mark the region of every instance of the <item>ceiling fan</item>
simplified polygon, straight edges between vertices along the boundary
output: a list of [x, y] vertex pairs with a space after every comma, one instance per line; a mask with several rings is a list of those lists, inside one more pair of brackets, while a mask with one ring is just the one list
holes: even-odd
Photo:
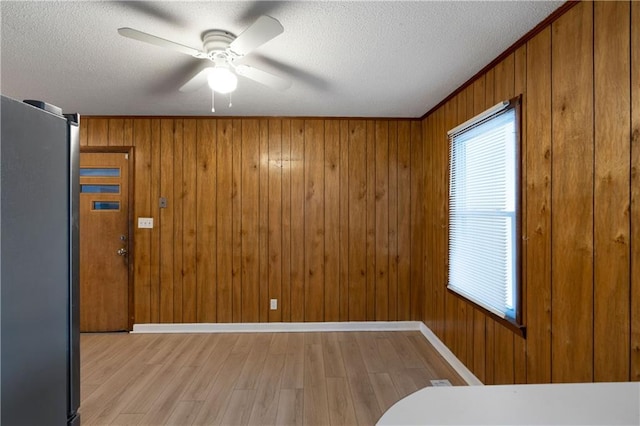
[[286, 90], [292, 85], [290, 80], [244, 64], [235, 63], [260, 46], [282, 33], [284, 29], [278, 20], [269, 16], [263, 15], [237, 37], [230, 32], [216, 29], [205, 32], [202, 38], [204, 48], [200, 50], [158, 37], [141, 31], [126, 27], [118, 28], [118, 33], [122, 36], [179, 52], [201, 59], [207, 59], [214, 63], [210, 66], [205, 67], [178, 89], [183, 92], [189, 92], [199, 89], [208, 83], [212, 93], [212, 112], [215, 112], [214, 103], [214, 93], [231, 94], [237, 87], [237, 74], [277, 90]]

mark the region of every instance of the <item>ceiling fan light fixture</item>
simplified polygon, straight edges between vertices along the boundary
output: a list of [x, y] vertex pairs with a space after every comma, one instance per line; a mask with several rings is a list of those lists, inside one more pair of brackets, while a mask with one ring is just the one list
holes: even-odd
[[224, 66], [215, 66], [210, 72], [208, 76], [208, 84], [211, 89], [219, 93], [225, 94], [232, 92], [236, 89], [237, 85], [237, 77], [228, 67]]

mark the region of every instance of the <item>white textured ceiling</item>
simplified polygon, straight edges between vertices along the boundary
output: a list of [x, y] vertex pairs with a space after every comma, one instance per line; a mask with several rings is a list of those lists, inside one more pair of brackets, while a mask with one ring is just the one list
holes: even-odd
[[211, 29], [221, 29], [238, 34], [263, 13], [272, 16], [282, 23], [286, 31], [244, 58], [244, 63], [293, 79], [293, 87], [282, 93], [241, 77], [230, 109], [222, 96], [217, 96], [216, 115], [228, 116], [420, 117], [560, 6], [562, 1], [464, 2], [460, 1], [288, 2], [235, 1], [188, 2], [4, 1], [0, 1], [1, 36], [1, 90], [3, 94], [20, 99], [40, 99], [62, 107], [64, 111], [92, 115], [210, 115], [210, 91], [205, 88], [185, 95], [177, 89], [203, 64], [202, 60], [119, 36], [116, 28], [129, 27], [200, 49], [202, 32]]

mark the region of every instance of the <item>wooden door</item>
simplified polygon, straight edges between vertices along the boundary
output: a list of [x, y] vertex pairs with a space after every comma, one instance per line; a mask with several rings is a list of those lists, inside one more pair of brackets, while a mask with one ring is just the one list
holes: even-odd
[[128, 153], [91, 153], [83, 152], [80, 157], [80, 331], [119, 331], [128, 329], [129, 249], [129, 168]]

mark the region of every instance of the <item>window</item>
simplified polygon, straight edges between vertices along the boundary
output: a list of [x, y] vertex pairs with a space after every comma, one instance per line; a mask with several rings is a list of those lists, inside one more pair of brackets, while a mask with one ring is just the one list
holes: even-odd
[[79, 176], [84, 177], [120, 177], [120, 168], [81, 168], [80, 171]]
[[119, 205], [119, 201], [93, 201], [93, 210], [119, 210], [120, 206]]
[[448, 288], [454, 292], [510, 324], [521, 325], [521, 300], [519, 268], [519, 160], [519, 112], [520, 100], [517, 98], [508, 102], [503, 102], [449, 131], [450, 150], [449, 227], [449, 257]]
[[80, 184], [80, 193], [109, 193], [116, 194], [120, 192], [120, 186], [116, 184]]

